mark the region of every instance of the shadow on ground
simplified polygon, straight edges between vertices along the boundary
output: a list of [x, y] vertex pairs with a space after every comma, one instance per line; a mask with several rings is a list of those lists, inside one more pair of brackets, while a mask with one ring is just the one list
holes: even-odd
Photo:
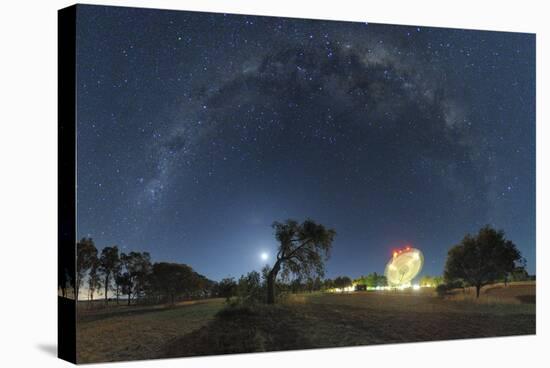
[[209, 323], [201, 328], [170, 342], [159, 354], [158, 358], [190, 356], [305, 349], [396, 343], [460, 339], [531, 334], [535, 333], [535, 316], [530, 314], [502, 313], [485, 306], [473, 306], [471, 311], [460, 312], [427, 308], [422, 310], [403, 307], [397, 310], [386, 308], [378, 308], [374, 309], [341, 304], [317, 304], [308, 303], [290, 305], [259, 305], [252, 307], [229, 307], [223, 310]]
[[43, 352], [47, 354], [52, 356], [57, 357], [57, 345], [55, 344], [38, 344], [36, 347]]

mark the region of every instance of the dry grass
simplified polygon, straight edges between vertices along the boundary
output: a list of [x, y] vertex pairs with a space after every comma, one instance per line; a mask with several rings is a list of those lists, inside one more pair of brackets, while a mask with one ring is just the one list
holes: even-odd
[[79, 308], [79, 320], [77, 324], [77, 363], [103, 362], [112, 361], [146, 359], [154, 357], [164, 346], [172, 341], [206, 325], [224, 305], [223, 299], [211, 299], [211, 300], [194, 303], [183, 303], [172, 307], [160, 306], [148, 307], [124, 306], [105, 309], [87, 310], [83, 308]]
[[[491, 296], [491, 302], [474, 302], [466, 298], [462, 300], [438, 298], [432, 291], [425, 290], [418, 292], [363, 292], [347, 294], [303, 294], [290, 296], [281, 304], [272, 306], [262, 305], [250, 307], [225, 308], [221, 300], [167, 309], [151, 310], [133, 314], [115, 314], [110, 318], [91, 319], [79, 324], [79, 361], [83, 362], [171, 357], [318, 348], [422, 341], [531, 334], [535, 333], [534, 285], [526, 285], [516, 285], [506, 288], [498, 287], [486, 288], [481, 296]], [[525, 295], [532, 295], [519, 304], [517, 297]]]
[[[437, 298], [430, 289], [417, 292], [363, 292], [347, 294], [301, 294], [288, 297], [283, 304], [274, 306], [259, 306], [235, 311], [226, 316], [218, 317], [206, 327], [169, 344], [160, 356], [183, 356], [319, 348], [407, 342], [535, 334], [535, 304], [517, 304], [513, 298], [500, 297], [500, 302], [483, 303], [466, 300], [459, 301]], [[526, 290], [515, 289], [515, 293], [526, 294]]]
[[454, 290], [452, 294], [447, 298], [457, 301], [467, 301], [484, 304], [499, 304], [503, 303], [508, 304], [535, 304], [536, 300], [536, 283], [533, 281], [528, 281], [524, 282], [516, 282], [505, 286], [503, 283], [488, 285], [481, 289], [480, 297], [476, 299], [475, 288], [469, 288]]

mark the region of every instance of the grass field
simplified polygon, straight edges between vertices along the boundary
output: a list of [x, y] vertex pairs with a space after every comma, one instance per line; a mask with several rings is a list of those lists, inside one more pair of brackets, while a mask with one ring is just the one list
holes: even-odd
[[158, 356], [159, 352], [170, 342], [202, 327], [214, 319], [215, 314], [224, 307], [224, 299], [210, 299], [210, 300], [193, 303], [184, 303], [171, 307], [152, 307], [124, 306], [105, 309], [97, 309], [89, 310], [84, 306], [79, 306], [79, 314], [77, 326], [77, 362], [82, 363], [146, 359]]
[[200, 355], [316, 348], [498, 336], [535, 334], [535, 284], [504, 286], [498, 285], [484, 289], [479, 301], [470, 297], [471, 291], [460, 291], [444, 299], [435, 296], [432, 291], [388, 292], [359, 292], [347, 294], [305, 294], [291, 295], [282, 303], [273, 306], [259, 305], [252, 307], [226, 308], [223, 301], [219, 299], [183, 304], [172, 307], [125, 307], [103, 310], [83, 310], [79, 315], [77, 338], [78, 359], [79, 363]]

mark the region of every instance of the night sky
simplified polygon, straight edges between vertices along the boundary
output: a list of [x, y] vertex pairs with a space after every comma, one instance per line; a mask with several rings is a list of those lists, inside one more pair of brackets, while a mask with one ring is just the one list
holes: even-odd
[[264, 266], [260, 254], [267, 251], [272, 263], [276, 247], [271, 223], [276, 220], [311, 218], [337, 231], [326, 277], [345, 275], [355, 277], [375, 271], [381, 273], [394, 248], [410, 244], [424, 251], [425, 265], [422, 274], [442, 275], [447, 249], [487, 223], [505, 231], [527, 260], [528, 272], [535, 273], [535, 35], [527, 34], [217, 14], [79, 5], [77, 17], [77, 191], [78, 237], [92, 236], [99, 248], [116, 244], [124, 251], [149, 251], [154, 261], [184, 262], [213, 280], [239, 275]]

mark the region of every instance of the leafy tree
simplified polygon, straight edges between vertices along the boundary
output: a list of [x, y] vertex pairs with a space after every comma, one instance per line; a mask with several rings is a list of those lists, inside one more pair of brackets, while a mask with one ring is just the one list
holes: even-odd
[[289, 286], [291, 292], [295, 294], [301, 291], [302, 291], [303, 287], [302, 280], [300, 277], [296, 277], [298, 278], [295, 278], [291, 281], [290, 282], [288, 286]]
[[511, 281], [524, 281], [529, 280], [529, 275], [524, 266], [519, 266], [513, 269], [510, 276], [511, 277]]
[[311, 292], [320, 290], [321, 289], [322, 283], [321, 278], [318, 276], [314, 277], [309, 277], [307, 278], [305, 286], [307, 291]]
[[99, 265], [98, 270], [103, 276], [103, 280], [102, 280], [104, 288], [105, 303], [108, 304], [108, 292], [111, 286], [114, 276], [120, 268], [121, 262], [119, 256], [119, 251], [117, 246], [103, 248], [99, 260]]
[[99, 267], [99, 261], [96, 256], [96, 258], [92, 261], [92, 265], [89, 272], [88, 277], [88, 287], [89, 297], [92, 302], [94, 299], [94, 293], [101, 288], [101, 279], [98, 271]]
[[323, 290], [329, 290], [334, 288], [334, 281], [332, 279], [328, 278], [323, 281], [323, 287], [322, 285]]
[[366, 280], [367, 278], [367, 276], [361, 276], [353, 280], [353, 283], [359, 286], [367, 286]]
[[[134, 285], [133, 280], [129, 273], [130, 272], [123, 272], [117, 277], [118, 279], [118, 283], [120, 286], [120, 290], [123, 295], [127, 295], [127, 301], [128, 305], [130, 305], [134, 288]], [[124, 254], [123, 252], [121, 255], [121, 260], [122, 258], [122, 254]]]
[[439, 276], [433, 276], [425, 275], [420, 279], [419, 284], [419, 285], [424, 287], [427, 286], [436, 287], [441, 284], [443, 283], [443, 277]]
[[122, 271], [123, 269], [122, 264], [122, 260], [119, 264], [119, 266], [116, 270], [113, 278], [115, 285], [115, 294], [116, 302], [117, 306], [119, 303], [119, 299], [121, 294], [124, 294], [123, 285], [125, 283], [125, 279]]
[[220, 281], [217, 286], [218, 296], [226, 298], [227, 302], [233, 296], [234, 296], [237, 290], [237, 283], [236, 283], [234, 278], [230, 277], [232, 278], [225, 278]]
[[161, 262], [153, 264], [152, 271], [153, 287], [169, 298], [171, 303], [173, 304], [176, 296], [185, 292], [198, 288], [198, 280], [192, 268], [187, 265], [183, 264]]
[[268, 265], [266, 265], [262, 268], [261, 273], [262, 287], [266, 287], [267, 289], [267, 280], [269, 276], [270, 270], [271, 272], [271, 267]]
[[434, 279], [430, 276], [427, 275], [423, 276], [422, 276], [419, 281], [419, 284], [421, 287], [430, 286], [432, 285], [432, 279]]
[[362, 276], [353, 281], [357, 286], [365, 288], [367, 287], [369, 288], [373, 288], [379, 286], [386, 286], [387, 284], [386, 276], [378, 274], [376, 271], [365, 276]]
[[370, 274], [368, 274], [366, 280], [367, 286], [371, 287], [384, 286], [387, 284], [386, 279], [384, 275], [380, 275], [375, 272], [374, 272]]
[[498, 231], [489, 226], [485, 226], [475, 235], [467, 234], [460, 243], [449, 250], [445, 267], [445, 281], [462, 280], [476, 288], [476, 296], [479, 297], [481, 287], [502, 278], [507, 274], [514, 270], [517, 262], [522, 260], [521, 255], [515, 244], [506, 239], [502, 230]]
[[195, 280], [199, 297], [207, 297], [212, 294], [214, 288], [215, 282], [209, 279], [203, 275], [196, 273], [195, 274]]
[[97, 249], [94, 244], [92, 238], [87, 238], [83, 237], [77, 244], [76, 267], [75, 297], [75, 300], [78, 301], [80, 287], [82, 284], [87, 272], [89, 271], [97, 258]]
[[336, 233], [331, 229], [327, 229], [322, 225], [308, 219], [301, 224], [293, 220], [288, 220], [284, 223], [278, 222], [274, 222], [275, 236], [279, 244], [276, 260], [267, 277], [267, 303], [272, 305], [275, 301], [275, 284], [278, 274], [282, 270], [283, 274], [293, 274], [296, 276], [311, 276], [316, 275], [323, 276], [324, 272], [324, 262], [329, 256], [333, 240]]
[[334, 279], [334, 287], [341, 289], [348, 287], [352, 285], [352, 281], [349, 277], [345, 276], [339, 276]]
[[239, 298], [241, 303], [255, 303], [261, 300], [263, 295], [262, 292], [261, 275], [256, 271], [252, 271], [247, 274], [241, 276], [238, 282], [237, 286], [236, 293]]
[[135, 252], [133, 251], [127, 254], [121, 252], [120, 259], [126, 271], [120, 276], [121, 287], [123, 291], [128, 297], [128, 306], [131, 302], [132, 296], [137, 300], [146, 288], [151, 270], [151, 265], [150, 254], [147, 252]]
[[114, 264], [114, 266], [112, 270], [112, 278], [114, 285], [114, 289], [113, 289], [115, 293], [116, 302], [117, 306], [119, 303], [119, 299], [121, 292], [121, 284], [120, 284], [123, 268], [123, 264], [119, 254], [117, 254], [118, 260]]
[[377, 282], [377, 286], [379, 286], [383, 287], [388, 285], [387, 278], [385, 275], [378, 275]]
[[377, 286], [378, 280], [378, 275], [376, 272], [368, 274], [365, 278], [365, 285], [370, 288], [373, 288]]

